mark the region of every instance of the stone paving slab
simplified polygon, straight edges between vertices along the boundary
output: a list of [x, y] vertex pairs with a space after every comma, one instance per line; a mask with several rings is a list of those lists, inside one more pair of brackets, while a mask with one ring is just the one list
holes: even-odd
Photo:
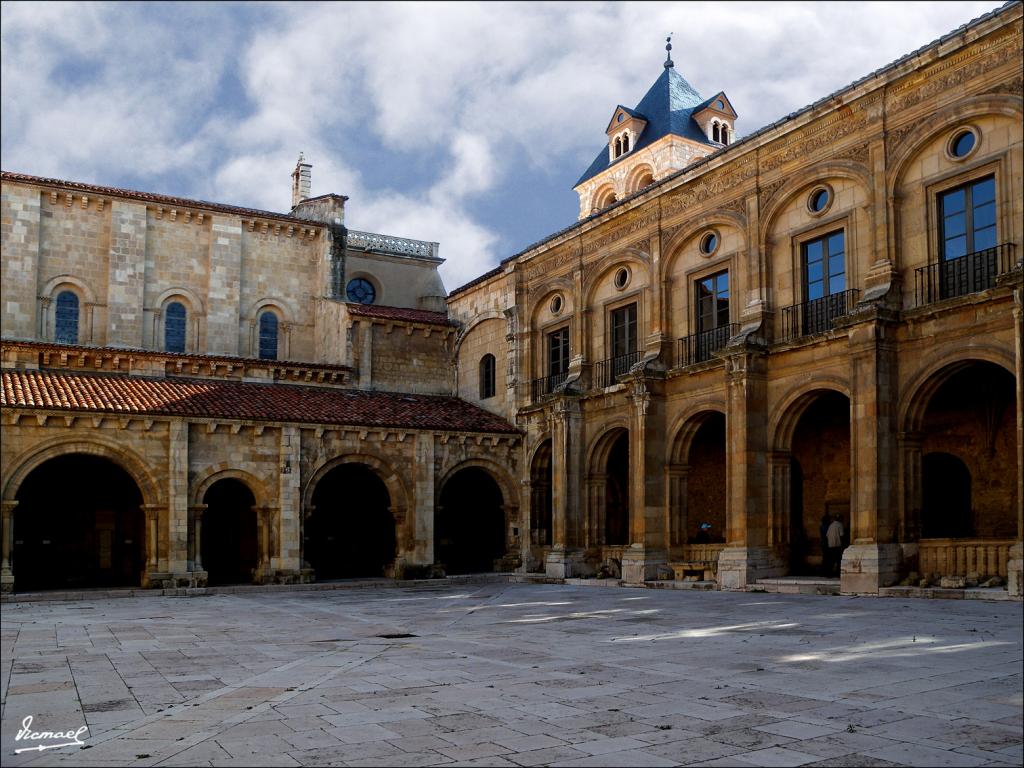
[[[589, 589], [584, 586], [496, 581], [435, 582], [401, 588], [372, 584], [355, 589], [235, 592], [194, 597], [167, 596], [4, 603], [0, 636], [0, 752], [4, 766], [39, 765], [581, 765], [964, 765], [1020, 765], [1024, 753], [1022, 607], [1019, 602], [941, 601], [670, 590]], [[80, 746], [15, 754], [14, 749], [60, 742], [15, 740], [25, 717], [32, 715], [34, 730], [72, 730], [88, 725]]]

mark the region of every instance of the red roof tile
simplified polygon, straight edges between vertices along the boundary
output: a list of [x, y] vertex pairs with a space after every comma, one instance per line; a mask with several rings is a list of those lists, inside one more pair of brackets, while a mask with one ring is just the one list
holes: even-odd
[[0, 406], [141, 415], [274, 421], [355, 426], [515, 434], [517, 429], [502, 418], [455, 397], [333, 389], [198, 379], [148, 378], [120, 375], [88, 375], [31, 371], [3, 371]]
[[353, 315], [416, 323], [440, 325], [449, 325], [453, 324], [446, 313], [424, 310], [353, 303], [348, 303], [348, 312]]

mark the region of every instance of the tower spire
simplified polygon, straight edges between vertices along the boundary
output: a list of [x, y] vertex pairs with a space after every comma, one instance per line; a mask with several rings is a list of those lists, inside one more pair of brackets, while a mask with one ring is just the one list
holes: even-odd
[[672, 51], [671, 37], [673, 33], [670, 33], [666, 40], [666, 60], [664, 66], [666, 69], [675, 67], [671, 57], [671, 49]]

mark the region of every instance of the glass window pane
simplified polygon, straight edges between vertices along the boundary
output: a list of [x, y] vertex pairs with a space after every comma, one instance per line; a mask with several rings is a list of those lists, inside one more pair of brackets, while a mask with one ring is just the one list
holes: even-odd
[[259, 348], [258, 353], [260, 359], [277, 360], [278, 338], [278, 317], [272, 312], [267, 311], [260, 314], [259, 327]]
[[717, 276], [716, 287], [718, 294], [727, 296], [729, 290], [728, 277], [728, 273], [724, 272]]
[[973, 212], [973, 225], [976, 230], [995, 225], [995, 214], [996, 208], [994, 202], [989, 202], [981, 205], [976, 205]]
[[821, 281], [823, 277], [823, 266], [820, 261], [814, 263], [808, 264], [807, 271], [807, 278], [809, 283], [812, 282]]
[[965, 189], [958, 189], [951, 192], [945, 193], [940, 197], [941, 209], [944, 216], [965, 210]]
[[805, 256], [808, 263], [815, 261], [820, 261], [822, 258], [822, 240], [816, 240], [806, 244], [805, 249]]
[[976, 206], [981, 203], [989, 202], [995, 200], [994, 177], [989, 177], [972, 185], [971, 190], [973, 204]]
[[944, 237], [952, 237], [966, 233], [966, 213], [958, 213], [945, 218], [943, 222], [943, 231]]
[[967, 254], [967, 239], [965, 235], [947, 239], [944, 244], [943, 258], [947, 260], [958, 258]]
[[76, 293], [69, 291], [63, 291], [57, 296], [55, 315], [55, 339], [56, 343], [73, 344], [78, 344], [79, 299]]
[[839, 255], [829, 257], [829, 271], [830, 277], [845, 273], [845, 259], [843, 254], [837, 254]]
[[844, 232], [839, 232], [828, 236], [828, 250], [830, 254], [840, 253], [844, 252]]
[[810, 301], [820, 298], [824, 295], [824, 286], [823, 282], [819, 281], [808, 284], [808, 293], [807, 300]]
[[186, 318], [185, 308], [180, 302], [173, 302], [165, 309], [165, 351], [184, 354], [185, 348]]
[[996, 229], [994, 225], [977, 231], [974, 234], [973, 251], [979, 251], [995, 247], [997, 243], [996, 238]]
[[846, 290], [845, 285], [845, 274], [838, 274], [840, 275], [831, 276], [829, 282], [829, 289], [831, 294], [841, 293]]

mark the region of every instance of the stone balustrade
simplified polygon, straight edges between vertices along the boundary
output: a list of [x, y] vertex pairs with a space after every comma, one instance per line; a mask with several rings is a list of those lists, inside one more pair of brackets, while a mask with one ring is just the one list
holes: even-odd
[[982, 579], [997, 576], [1007, 578], [1007, 565], [1009, 558], [1009, 551], [1014, 542], [1010, 539], [922, 539], [919, 544], [919, 562], [918, 569], [921, 574], [936, 574], [940, 576], [965, 576], [970, 573], [977, 573]]

